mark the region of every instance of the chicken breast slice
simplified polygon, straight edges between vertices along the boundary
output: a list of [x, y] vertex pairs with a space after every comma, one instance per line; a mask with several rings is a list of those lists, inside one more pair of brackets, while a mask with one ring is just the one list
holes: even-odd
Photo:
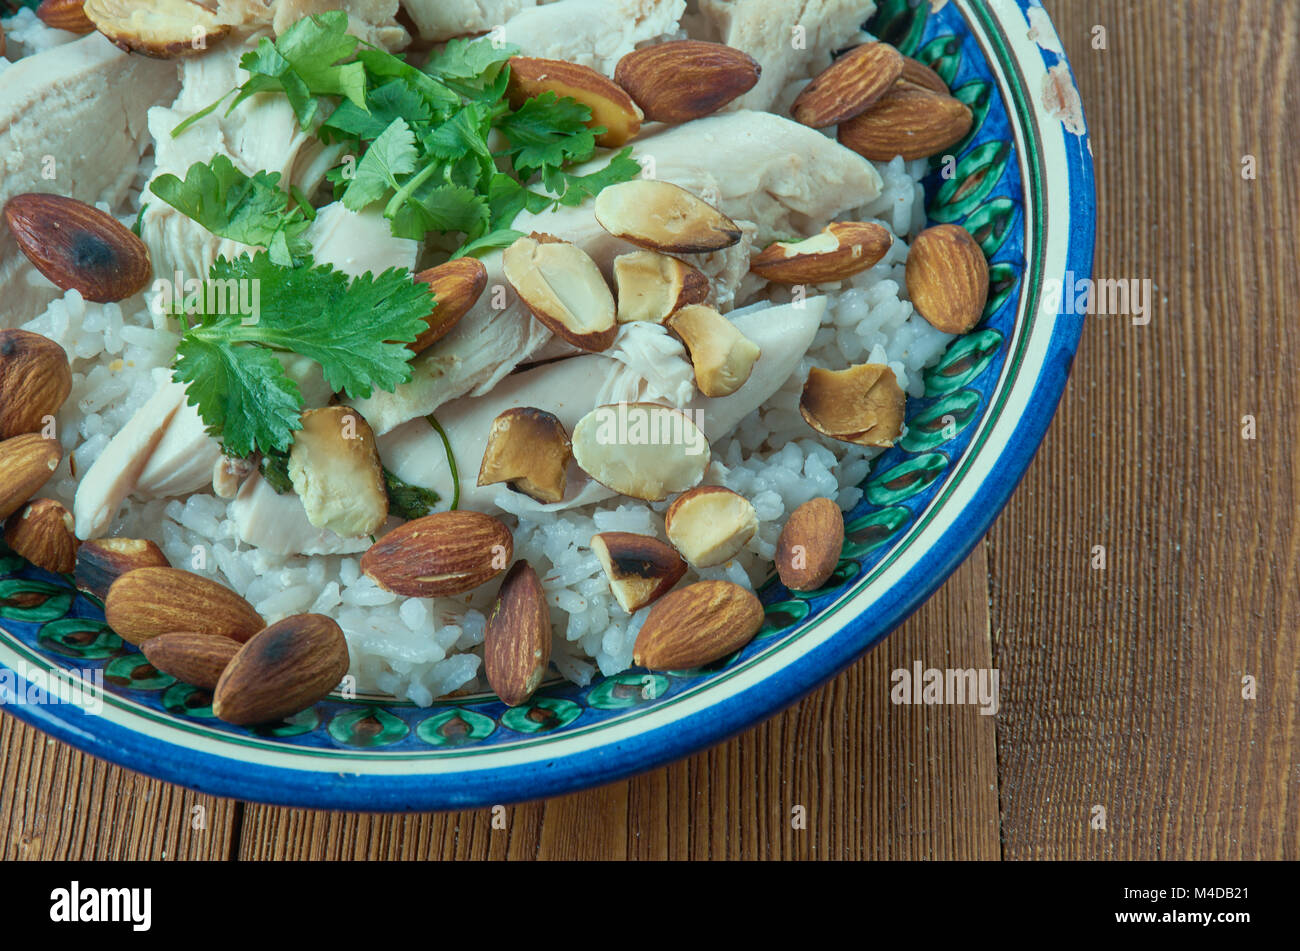
[[402, 4], [423, 39], [440, 42], [455, 37], [484, 33], [504, 24], [522, 11], [536, 6], [539, 0], [405, 0]]
[[383, 216], [381, 206], [375, 205], [360, 212], [352, 211], [338, 201], [318, 209], [315, 219], [305, 232], [306, 239], [311, 243], [315, 263], [327, 263], [353, 277], [358, 277], [367, 272], [378, 275], [391, 268], [398, 267], [414, 272], [420, 249], [420, 242], [394, 236], [389, 221]]
[[524, 55], [569, 61], [590, 67], [611, 77], [619, 60], [638, 46], [654, 39], [676, 33], [686, 7], [685, 0], [560, 0], [545, 5], [525, 8], [504, 23], [503, 41], [519, 46]]
[[237, 496], [230, 504], [228, 511], [242, 542], [282, 557], [297, 554], [312, 555], [352, 554], [364, 551], [372, 545], [369, 537], [346, 538], [311, 524], [302, 501], [294, 491], [277, 494], [261, 475], [254, 472], [243, 484]]
[[399, 4], [398, 0], [292, 0], [219, 0], [217, 7], [218, 22], [243, 30], [254, 30], [270, 26], [277, 36], [303, 17], [337, 9], [345, 11], [349, 17], [349, 32], [366, 42], [381, 46], [391, 51], [403, 48], [409, 43], [410, 35], [396, 20]]

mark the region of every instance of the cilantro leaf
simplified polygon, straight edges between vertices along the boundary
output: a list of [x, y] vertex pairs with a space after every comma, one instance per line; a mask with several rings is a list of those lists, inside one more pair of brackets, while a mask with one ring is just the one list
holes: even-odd
[[406, 483], [384, 467], [383, 474], [389, 500], [390, 513], [407, 520], [418, 519], [433, 512], [435, 505], [441, 498], [435, 491]]
[[278, 495], [293, 490], [292, 481], [288, 472], [289, 454], [285, 451], [265, 449], [259, 467], [259, 471], [263, 478]]
[[412, 92], [421, 97], [432, 112], [445, 114], [461, 106], [461, 97], [442, 83], [399, 57], [380, 49], [364, 49], [358, 55], [358, 60], [371, 78], [399, 81], [406, 85]]
[[473, 237], [483, 234], [490, 226], [490, 211], [486, 198], [472, 188], [461, 185], [439, 183], [430, 179], [407, 193], [398, 193], [390, 207], [394, 209], [391, 218], [393, 235], [421, 240], [430, 232], [463, 232]]
[[433, 111], [425, 99], [403, 80], [396, 79], [378, 86], [367, 94], [366, 108], [360, 107], [348, 100], [343, 100], [317, 132], [323, 141], [330, 142], [352, 139], [359, 142], [377, 139], [396, 119], [401, 118], [414, 128], [432, 122]]
[[401, 188], [397, 177], [414, 171], [418, 157], [413, 132], [403, 119], [397, 117], [382, 134], [372, 142], [357, 166], [354, 176], [343, 195], [343, 203], [349, 209], [359, 211], [381, 198], [390, 190]]
[[605, 167], [587, 175], [573, 175], [555, 167], [543, 170], [542, 183], [551, 196], [529, 191], [528, 210], [536, 212], [555, 205], [576, 206], [588, 198], [596, 195], [607, 186], [635, 179], [642, 173], [642, 166], [631, 157], [633, 151], [630, 146], [618, 154]]
[[507, 229], [501, 229], [492, 232], [478, 239], [470, 241], [455, 252], [452, 258], [471, 257], [477, 257], [486, 252], [493, 250], [507, 247], [520, 238], [525, 236], [523, 232]]
[[483, 38], [473, 39], [460, 38], [449, 41], [443, 49], [433, 54], [424, 66], [424, 72], [438, 79], [444, 86], [469, 99], [482, 100], [498, 100], [504, 93], [507, 74], [506, 63], [513, 56], [519, 54], [519, 47], [509, 44], [497, 48], [491, 40]]
[[535, 172], [550, 167], [559, 167], [567, 162], [588, 160], [595, 152], [595, 134], [603, 132], [603, 128], [593, 129], [586, 127], [592, 116], [590, 108], [570, 98], [560, 98], [552, 91], [524, 102], [518, 110], [507, 114], [497, 121], [497, 126], [510, 142], [512, 163], [523, 181]]

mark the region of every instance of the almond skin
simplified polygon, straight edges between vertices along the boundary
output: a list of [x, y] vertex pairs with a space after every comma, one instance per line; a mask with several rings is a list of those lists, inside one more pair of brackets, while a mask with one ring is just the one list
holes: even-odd
[[212, 710], [217, 717], [232, 724], [245, 725], [274, 722], [306, 709], [328, 695], [348, 672], [349, 658], [346, 640], [337, 623], [324, 615], [304, 614], [287, 618], [260, 631], [243, 645], [226, 667], [215, 687]]
[[486, 624], [484, 647], [485, 671], [489, 683], [500, 699], [509, 706], [518, 706], [526, 702], [538, 688], [548, 668], [551, 649], [552, 628], [544, 591], [536, 572], [527, 562], [522, 560], [515, 563], [505, 577]]
[[5, 539], [10, 548], [36, 566], [56, 574], [70, 573], [75, 569], [78, 541], [75, 535], [73, 517], [61, 503], [51, 499], [35, 499], [8, 519], [5, 528]]
[[751, 271], [766, 280], [787, 285], [816, 284], [842, 281], [872, 267], [882, 259], [892, 245], [892, 235], [880, 224], [857, 222], [834, 222], [817, 235], [797, 243], [776, 242], [751, 260]]
[[83, 0], [42, 0], [36, 11], [37, 17], [50, 27], [84, 35], [95, 30], [95, 25], [86, 15], [83, 8], [84, 4]]
[[956, 225], [938, 225], [921, 232], [911, 246], [906, 264], [906, 282], [909, 295], [917, 311], [938, 330], [953, 334], [964, 334], [973, 328], [981, 318], [989, 292], [989, 265], [979, 245], [965, 229]]
[[761, 65], [745, 52], [723, 44], [692, 40], [682, 40], [656, 44], [629, 53], [620, 60], [615, 71], [615, 81], [631, 95], [648, 120], [671, 123], [682, 123], [712, 114], [754, 87], [761, 76]]
[[39, 434], [24, 434], [0, 441], [0, 519], [6, 519], [26, 503], [52, 477], [62, 458], [62, 449], [57, 439], [48, 439]]
[[831, 499], [816, 498], [800, 506], [790, 515], [779, 537], [775, 557], [777, 570], [782, 582], [792, 591], [807, 592], [816, 590], [823, 586], [835, 570], [843, 547], [845, 531], [842, 511]]
[[41, 335], [21, 330], [0, 330], [0, 440], [23, 434], [39, 432], [45, 424], [46, 417], [56, 415], [68, 397], [72, 384], [71, 370], [66, 354], [60, 345]]
[[969, 132], [973, 120], [970, 110], [957, 99], [905, 81], [899, 81], [865, 113], [840, 124], [837, 135], [842, 144], [870, 160], [888, 161], [900, 155], [906, 160], [932, 157], [960, 141]]
[[911, 57], [903, 57], [902, 80], [930, 90], [942, 95], [948, 95], [950, 91], [948, 86], [938, 74], [930, 67]]
[[891, 88], [903, 73], [904, 59], [893, 46], [878, 42], [871, 42], [859, 46], [841, 56], [829, 67], [812, 80], [799, 94], [792, 106], [792, 116], [796, 121], [814, 128], [833, 126], [864, 113]]
[[167, 567], [143, 567], [124, 574], [111, 585], [105, 599], [105, 618], [110, 627], [121, 637], [137, 645], [156, 635], [178, 631], [199, 631], [209, 635], [224, 636], [240, 642], [245, 642], [265, 626], [263, 620], [246, 600], [217, 582], [186, 571]]
[[84, 541], [78, 549], [73, 581], [79, 590], [92, 595], [102, 602], [107, 596], [108, 590], [117, 579], [128, 572], [138, 568], [153, 567], [170, 567], [168, 560], [159, 547], [153, 542], [148, 540], [124, 538], [104, 538]]
[[750, 591], [727, 581], [702, 581], [666, 595], [655, 603], [637, 637], [634, 649], [634, 664], [654, 670], [682, 670], [698, 667], [726, 656], [750, 641], [763, 625], [764, 611], [759, 599]]
[[476, 304], [486, 287], [488, 277], [486, 268], [477, 258], [461, 257], [421, 272], [415, 276], [415, 280], [430, 285], [435, 297], [435, 308], [427, 319], [428, 329], [407, 347], [417, 354], [422, 352], [447, 335], [467, 312]]
[[591, 109], [592, 117], [588, 124], [589, 128], [601, 127], [607, 130], [596, 137], [596, 144], [609, 148], [621, 147], [640, 131], [643, 115], [641, 110], [621, 86], [590, 67], [560, 60], [525, 57], [514, 57], [509, 60], [510, 76], [507, 92], [512, 108], [518, 109], [529, 99], [551, 92], [560, 98], [571, 98]]
[[506, 569], [513, 555], [513, 541], [509, 528], [497, 519], [482, 513], [461, 510], [435, 513], [407, 523], [384, 536], [365, 553], [361, 560], [361, 570], [384, 589], [406, 597], [446, 597], [472, 590]]
[[143, 241], [111, 216], [84, 202], [51, 194], [28, 193], [12, 197], [4, 207], [5, 218], [22, 252], [46, 278], [63, 290], [76, 289], [88, 300], [103, 303], [120, 301], [143, 290], [153, 273], [149, 253]]
[[629, 615], [661, 598], [686, 574], [687, 564], [674, 548], [653, 537], [625, 532], [605, 532], [593, 536], [590, 543], [592, 550], [596, 553], [609, 582], [611, 590], [620, 605]]
[[241, 648], [241, 643], [226, 637], [194, 632], [172, 632], [153, 637], [141, 644], [141, 651], [153, 667], [182, 681], [207, 690], [215, 689], [223, 672]]

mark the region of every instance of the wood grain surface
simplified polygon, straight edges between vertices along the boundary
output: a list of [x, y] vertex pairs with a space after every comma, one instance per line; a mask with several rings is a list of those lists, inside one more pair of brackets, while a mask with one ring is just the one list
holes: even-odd
[[[1300, 358], [1300, 173], [1292, 126], [1300, 108], [1300, 4], [1277, 2], [1047, 0], [1076, 73], [1093, 137], [1099, 196], [1097, 277], [1151, 279], [1156, 290], [1149, 324], [1116, 317], [1089, 317], [1074, 372], [1055, 422], [1030, 472], [989, 535], [939, 593], [874, 653], [782, 715], [715, 749], [640, 777], [569, 797], [488, 811], [402, 816], [317, 813], [214, 800], [95, 761], [0, 713], [0, 854], [5, 858], [987, 858], [1300, 858], [1300, 627], [1296, 363]], [[970, 708], [892, 706], [889, 673], [916, 660], [939, 667], [998, 667], [1002, 707], [996, 718]], [[1255, 419], [1256, 439], [1242, 438], [1245, 416]], [[1242, 177], [1245, 156], [1254, 156], [1257, 177]], [[1093, 568], [1096, 545], [1105, 548], [1105, 568]]]

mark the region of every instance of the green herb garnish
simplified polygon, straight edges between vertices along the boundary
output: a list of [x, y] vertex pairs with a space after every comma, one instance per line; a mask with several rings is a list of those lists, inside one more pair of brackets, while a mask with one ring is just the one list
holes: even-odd
[[385, 467], [383, 473], [389, 500], [390, 513], [409, 521], [420, 518], [433, 512], [436, 503], [441, 499], [435, 491], [406, 483]]
[[453, 496], [449, 508], [450, 512], [458, 509], [460, 491], [458, 469], [456, 461], [448, 436], [433, 414], [426, 417], [429, 423], [439, 435], [443, 443], [447, 458], [453, 486]]

